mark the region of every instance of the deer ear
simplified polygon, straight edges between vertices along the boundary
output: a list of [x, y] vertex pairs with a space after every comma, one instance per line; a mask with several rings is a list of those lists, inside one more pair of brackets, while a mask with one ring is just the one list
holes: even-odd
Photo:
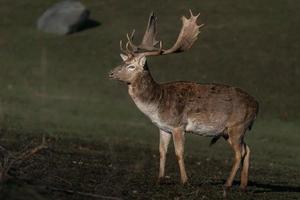
[[126, 61], [128, 58], [128, 56], [124, 54], [120, 54], [121, 57], [123, 61]]
[[143, 67], [144, 67], [144, 66], [146, 62], [146, 57], [145, 56], [141, 56], [143, 57], [139, 58], [139, 65]]

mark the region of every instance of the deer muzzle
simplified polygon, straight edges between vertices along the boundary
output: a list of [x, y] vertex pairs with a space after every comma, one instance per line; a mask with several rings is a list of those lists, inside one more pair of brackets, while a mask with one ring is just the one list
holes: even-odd
[[119, 66], [115, 68], [111, 71], [110, 70], [109, 77], [111, 79], [119, 79], [119, 76], [118, 75], [120, 71], [122, 68]]

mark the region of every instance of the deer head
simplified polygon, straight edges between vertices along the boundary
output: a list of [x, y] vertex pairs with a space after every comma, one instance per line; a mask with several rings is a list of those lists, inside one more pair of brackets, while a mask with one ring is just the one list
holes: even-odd
[[111, 71], [110, 78], [119, 80], [125, 82], [129, 84], [137, 77], [142, 73], [148, 71], [146, 60], [146, 56], [154, 56], [165, 55], [173, 53], [178, 53], [186, 51], [193, 45], [196, 40], [199, 33], [200, 33], [199, 29], [203, 26], [203, 24], [199, 25], [196, 23], [197, 19], [200, 14], [194, 16], [190, 10], [191, 17], [188, 20], [184, 15], [182, 18], [182, 27], [176, 42], [171, 48], [167, 49], [163, 49], [163, 45], [162, 41], [156, 41], [157, 29], [157, 18], [152, 11], [149, 18], [147, 27], [140, 45], [135, 45], [133, 42], [135, 30], [134, 29], [131, 35], [127, 34], [127, 41], [125, 50], [123, 47], [122, 40], [120, 42], [120, 48], [122, 52], [120, 55], [123, 60], [122, 64]]
[[146, 57], [143, 55], [137, 56], [133, 56], [129, 57], [129, 56], [124, 54], [120, 54], [121, 58], [123, 59], [123, 63], [112, 70], [110, 74], [110, 78], [119, 80], [123, 82], [125, 82], [129, 84], [138, 76], [142, 73], [143, 73], [147, 70], [146, 67]]

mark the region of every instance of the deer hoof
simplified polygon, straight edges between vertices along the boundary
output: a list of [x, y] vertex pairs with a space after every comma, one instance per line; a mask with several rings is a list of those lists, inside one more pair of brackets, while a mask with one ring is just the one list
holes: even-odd
[[239, 188], [241, 192], [246, 193], [247, 193], [247, 186], [240, 186]]
[[226, 198], [227, 198], [228, 194], [231, 189], [231, 186], [228, 186], [224, 185], [223, 188], [223, 197]]
[[190, 186], [190, 182], [187, 180], [183, 181], [182, 180], [181, 184], [186, 187], [186, 186]]
[[166, 179], [163, 177], [159, 177], [157, 180], [157, 184], [162, 185], [166, 183]]

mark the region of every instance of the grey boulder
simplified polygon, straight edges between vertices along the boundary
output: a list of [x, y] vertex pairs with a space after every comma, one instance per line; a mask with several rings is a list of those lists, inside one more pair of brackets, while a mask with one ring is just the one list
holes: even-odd
[[50, 33], [54, 33], [62, 35], [70, 34], [71, 33], [76, 32], [85, 24], [89, 17], [89, 12], [81, 2], [74, 0], [66, 0], [55, 4], [44, 12], [40, 18], [38, 19], [37, 26], [39, 30]]

